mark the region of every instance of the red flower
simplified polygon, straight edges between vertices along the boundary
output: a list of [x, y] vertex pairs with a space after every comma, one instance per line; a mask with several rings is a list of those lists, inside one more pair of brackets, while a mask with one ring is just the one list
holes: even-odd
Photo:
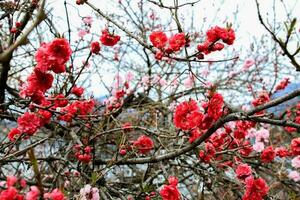
[[162, 189], [160, 190], [160, 194], [163, 200], [180, 200], [180, 193], [177, 187], [178, 181], [176, 177], [169, 177], [168, 181], [169, 183], [169, 185], [164, 185]]
[[169, 185], [175, 186], [176, 187], [178, 183], [178, 181], [177, 177], [171, 176], [168, 178]]
[[48, 43], [43, 43], [36, 53], [35, 58], [38, 64], [37, 63], [36, 69], [37, 69], [42, 72], [46, 72], [47, 70], [51, 70], [56, 73], [60, 73], [65, 72], [65, 64], [69, 59], [71, 55], [72, 51], [68, 42], [68, 41], [62, 38], [56, 38], [51, 42], [47, 44]]
[[15, 185], [18, 181], [17, 177], [13, 176], [7, 176], [7, 178], [6, 183], [7, 187], [11, 187]]
[[179, 51], [181, 47], [185, 46], [186, 42], [185, 35], [184, 33], [178, 33], [174, 35], [169, 39], [169, 44], [170, 48], [174, 51]]
[[40, 126], [44, 126], [44, 125], [49, 123], [51, 119], [52, 115], [52, 113], [46, 110], [40, 109], [39, 109], [37, 113], [39, 114], [40, 120]]
[[157, 51], [155, 55], [155, 59], [157, 60], [161, 60], [163, 58], [164, 54], [162, 51]]
[[15, 21], [15, 24], [16, 28], [20, 28], [22, 24], [22, 23], [17, 21], [16, 23]]
[[211, 159], [215, 156], [216, 151], [214, 146], [210, 142], [206, 142], [205, 145], [205, 151], [201, 150], [200, 152], [199, 150], [199, 157], [203, 162], [208, 163], [209, 163]]
[[239, 129], [238, 129], [236, 130], [235, 130], [233, 134], [234, 138], [238, 139], [241, 140], [239, 139], [244, 139], [246, 135], [247, 131]]
[[230, 28], [227, 32], [227, 37], [225, 38], [220, 38], [224, 41], [223, 42], [229, 45], [232, 45], [235, 39], [235, 31], [234, 33], [233, 29]]
[[242, 145], [244, 147], [240, 149], [239, 148], [239, 153], [244, 156], [248, 156], [253, 150], [252, 146], [249, 140], [245, 140]]
[[17, 121], [18, 125], [18, 128], [20, 131], [29, 135], [33, 135], [37, 130], [40, 126], [40, 118], [34, 113], [25, 112], [22, 116], [19, 117]]
[[224, 101], [222, 95], [218, 93], [215, 93], [211, 98], [208, 104], [207, 114], [216, 121], [217, 120], [222, 116], [222, 109]]
[[80, 101], [76, 101], [61, 109], [61, 115], [57, 117], [59, 119], [57, 120], [62, 120], [67, 122], [71, 122], [74, 116], [75, 117], [76, 115], [80, 115], [81, 118], [83, 118], [92, 111], [95, 105], [95, 104], [94, 100], [90, 99], [92, 100]]
[[214, 51], [220, 51], [224, 48], [224, 44], [220, 43], [216, 43], [212, 46], [211, 50]]
[[268, 192], [269, 188], [266, 183], [264, 179], [261, 178], [255, 179], [251, 176], [245, 179], [246, 188], [246, 191], [242, 199], [245, 200], [263, 200], [263, 198]]
[[197, 128], [195, 129], [194, 129], [190, 132], [189, 139], [189, 143], [192, 143], [202, 135], [202, 132]]
[[214, 157], [216, 152], [215, 148], [212, 143], [208, 142], [205, 143], [205, 147], [206, 155], [208, 155], [210, 157]]
[[133, 144], [133, 146], [139, 150], [139, 153], [144, 154], [145, 154], [151, 151], [152, 148], [153, 150], [154, 145], [153, 141], [148, 137], [144, 135], [140, 136]]
[[238, 165], [235, 171], [237, 178], [243, 180], [252, 174], [252, 171], [250, 166], [246, 164], [241, 164], [239, 165]]
[[281, 157], [281, 158], [289, 156], [289, 152], [288, 149], [287, 149], [284, 147], [279, 147], [275, 149], [276, 155], [277, 156]]
[[222, 27], [215, 26], [206, 32], [207, 40], [212, 43], [218, 41], [216, 40], [222, 39], [224, 43], [231, 45], [235, 39], [235, 35], [233, 30], [230, 28], [229, 30], [225, 28], [220, 28]]
[[0, 199], [3, 200], [22, 200], [23, 198], [22, 196], [18, 194], [18, 190], [16, 188], [12, 187], [9, 187], [5, 190], [1, 191], [0, 195]]
[[70, 91], [78, 97], [82, 96], [82, 95], [84, 91], [85, 90], [81, 87], [73, 86], [72, 90]]
[[58, 200], [64, 200], [66, 199], [64, 195], [60, 190], [56, 188], [57, 189], [55, 189], [50, 193], [45, 193], [44, 196], [45, 199]]
[[91, 43], [91, 47], [89, 48], [91, 48], [91, 52], [95, 54], [99, 54], [100, 50], [101, 50], [100, 43], [96, 41], [95, 41]]
[[56, 96], [54, 102], [54, 106], [57, 107], [64, 107], [68, 105], [68, 101], [63, 94], [59, 94], [57, 95]]
[[281, 90], [285, 89], [290, 82], [289, 78], [284, 78], [282, 81], [281, 80], [277, 86], [276, 85], [275, 92]]
[[28, 88], [32, 89], [33, 90], [38, 90], [44, 93], [50, 88], [51, 88], [52, 84], [54, 78], [52, 74], [48, 73], [44, 73], [39, 71], [40, 70], [34, 70], [32, 74], [27, 78], [28, 84]]
[[261, 156], [261, 161], [265, 163], [272, 162], [274, 159], [276, 155], [276, 154], [272, 146], [268, 146], [270, 147], [265, 148], [262, 153]]
[[10, 29], [10, 32], [13, 34], [17, 33], [18, 31], [19, 30], [15, 27], [14, 27]]
[[125, 94], [125, 92], [122, 88], [122, 90], [117, 90], [115, 93], [115, 97], [118, 99], [122, 98]]
[[178, 128], [182, 129], [183, 130], [189, 130], [199, 126], [203, 118], [203, 114], [199, 112], [199, 108], [196, 102], [197, 101], [191, 100], [190, 101], [186, 101], [178, 105], [176, 108], [174, 116], [174, 125]]
[[209, 139], [211, 143], [212, 143], [215, 148], [221, 147], [224, 143], [224, 136], [223, 136], [220, 134], [215, 133], [209, 138], [211, 139]]
[[198, 51], [201, 52], [202, 52], [206, 54], [210, 53], [209, 47], [210, 45], [210, 43], [206, 42], [202, 44], [198, 44], [197, 47]]
[[78, 160], [85, 163], [89, 163], [92, 158], [93, 157], [89, 154], [85, 154], [87, 153], [83, 154], [78, 154], [77, 159], [78, 157]]
[[126, 149], [120, 149], [119, 153], [121, 153], [119, 154], [123, 156], [126, 155], [127, 152]]
[[221, 27], [215, 26], [217, 27], [214, 27], [210, 29], [206, 32], [207, 39], [209, 42], [213, 42], [217, 41], [220, 37], [219, 38], [219, 33], [221, 33], [225, 35], [226, 34], [227, 36], [225, 29], [219, 28]]
[[128, 132], [132, 130], [132, 123], [130, 122], [126, 122], [124, 123], [123, 123], [121, 127], [124, 131], [128, 131]]
[[[216, 26], [207, 31], [206, 34], [207, 37], [206, 40], [203, 44], [199, 44], [197, 47], [198, 51], [202, 53], [207, 54], [211, 53], [213, 51], [219, 51], [223, 49], [224, 48], [224, 44], [216, 41], [221, 40], [225, 43], [229, 45], [232, 45], [235, 39], [235, 35], [234, 31], [230, 28], [230, 29], [223, 28]], [[198, 54], [201, 55], [199, 59], [203, 59], [204, 55], [202, 54]]]
[[115, 35], [108, 32], [108, 30], [104, 30], [103, 29], [102, 34], [100, 38], [101, 43], [106, 46], [113, 46], [117, 44], [120, 39], [120, 36], [119, 35]]
[[[58, 60], [58, 61], [60, 64], [65, 63], [68, 61], [72, 53], [72, 51], [69, 44], [67, 40], [63, 38], [57, 38], [55, 39], [47, 45], [47, 53], [51, 60], [54, 59]], [[55, 71], [53, 68], [52, 70], [55, 72]]]
[[160, 31], [155, 31], [150, 34], [149, 38], [153, 46], [157, 48], [161, 48], [161, 49], [165, 47], [168, 39], [165, 33], [164, 33]]
[[297, 131], [297, 129], [293, 127], [284, 127], [284, 130], [290, 133]]
[[255, 99], [252, 101], [252, 105], [256, 107], [257, 106], [267, 103], [269, 100], [270, 102], [270, 98], [268, 93], [266, 92], [268, 91], [262, 91], [259, 96], [259, 97]]
[[14, 141], [16, 138], [17, 137], [23, 133], [19, 130], [20, 129], [14, 128], [8, 133], [8, 137], [10, 141]]
[[[267, 91], [262, 91], [258, 97], [259, 98], [257, 98], [252, 101], [252, 105], [255, 107], [260, 106], [258, 105], [262, 105], [270, 101], [270, 99], [269, 95]], [[262, 114], [266, 111], [263, 110], [262, 111], [255, 113], [258, 114]]]
[[293, 154], [294, 155], [300, 155], [300, 138], [296, 138], [292, 140], [291, 143], [290, 148], [291, 146], [291, 150]]

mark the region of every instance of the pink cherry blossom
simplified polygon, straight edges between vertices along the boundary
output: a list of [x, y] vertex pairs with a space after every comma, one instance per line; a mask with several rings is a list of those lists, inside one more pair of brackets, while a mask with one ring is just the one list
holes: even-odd
[[148, 75], [146, 75], [142, 77], [141, 81], [142, 85], [146, 87], [149, 86], [150, 82], [150, 79]]
[[88, 184], [84, 186], [80, 191], [80, 199], [83, 200], [98, 200], [100, 199], [99, 192], [98, 188], [94, 187], [92, 189], [92, 186]]
[[167, 83], [168, 82], [164, 79], [162, 77], [159, 81], [159, 82], [162, 87], [166, 85]]
[[30, 191], [26, 193], [26, 197], [24, 198], [27, 200], [38, 200], [40, 193], [39, 189], [37, 189], [39, 188], [35, 186], [31, 186], [30, 189]]
[[262, 128], [260, 129], [254, 133], [256, 140], [256, 142], [261, 141], [268, 141], [269, 135], [269, 130]]
[[253, 146], [253, 150], [255, 150], [257, 152], [262, 152], [264, 149], [264, 143], [262, 142], [256, 142]]
[[300, 156], [297, 156], [291, 160], [291, 163], [293, 167], [297, 169], [300, 168]]
[[188, 78], [184, 81], [184, 86], [187, 88], [192, 88], [194, 86], [195, 80], [195, 78], [191, 73]]
[[300, 181], [300, 176], [299, 172], [295, 171], [290, 171], [288, 175], [288, 179], [289, 178], [296, 182]]
[[132, 72], [128, 72], [125, 76], [126, 81], [130, 81], [129, 82], [133, 80], [134, 78], [134, 76]]
[[87, 16], [83, 18], [83, 22], [87, 25], [91, 26], [92, 22], [93, 22], [93, 18], [91, 16]]
[[86, 30], [81, 29], [81, 30], [78, 31], [78, 37], [82, 38], [81, 39], [87, 34]]
[[254, 63], [255, 65], [255, 61], [252, 59], [248, 59], [244, 62], [243, 69], [244, 71], [249, 69]]

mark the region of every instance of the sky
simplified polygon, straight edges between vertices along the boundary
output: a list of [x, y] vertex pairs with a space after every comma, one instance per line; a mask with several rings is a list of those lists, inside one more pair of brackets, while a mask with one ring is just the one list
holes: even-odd
[[[194, 27], [197, 32], [202, 28], [206, 29], [212, 25], [223, 25], [227, 22], [235, 22], [238, 24], [235, 28], [237, 38], [235, 42], [235, 47], [249, 47], [250, 43], [261, 38], [266, 32], [260, 23], [258, 19], [255, 0], [202, 0], [193, 7], [189, 6], [182, 7], [179, 12], [179, 16], [187, 19], [183, 22], [187, 25], [191, 24], [190, 17], [194, 16]], [[280, 0], [260, 0], [261, 11], [264, 17], [268, 16], [269, 23], [273, 23], [272, 19], [274, 16], [272, 11], [276, 9], [276, 21], [282, 21], [286, 16], [286, 11]], [[74, 2], [76, 0], [67, 0], [68, 3], [69, 15], [75, 30], [81, 25], [81, 19], [78, 15], [78, 12], [82, 16], [91, 16], [93, 12], [87, 5], [77, 6]], [[50, 12], [55, 16], [60, 16], [61, 20], [57, 23], [61, 24], [58, 29], [62, 32], [66, 32], [67, 29], [65, 17], [65, 12], [63, 4], [64, 0], [48, 0], [48, 7], [54, 9]], [[116, 5], [118, 4], [118, 0], [88, 0], [93, 4], [104, 12], [112, 14], [117, 13]], [[96, 96], [101, 96], [105, 89], [103, 86], [99, 86], [99, 79], [98, 75], [91, 76], [91, 86], [90, 91]], [[288, 10], [291, 10], [291, 16], [299, 16], [300, 5], [300, 1], [296, 0], [284, 1]], [[100, 33], [105, 24], [105, 19], [97, 18], [93, 26], [92, 31]], [[161, 9], [158, 7], [153, 5], [152, 7], [162, 19], [168, 19], [170, 13], [165, 9]], [[107, 84], [113, 81], [114, 74], [107, 71], [103, 79]], [[166, 5], [172, 5], [173, 0], [164, 0]], [[179, 0], [179, 3], [184, 3], [188, 0]], [[140, 1], [136, 0], [132, 0], [133, 4]], [[240, 52], [240, 57], [243, 57], [243, 52]], [[95, 24], [99, 24], [99, 26], [95, 26]]]

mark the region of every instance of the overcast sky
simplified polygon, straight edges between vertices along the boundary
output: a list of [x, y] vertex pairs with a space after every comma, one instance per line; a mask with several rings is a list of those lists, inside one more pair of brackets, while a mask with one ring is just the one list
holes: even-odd
[[[235, 44], [236, 48], [247, 46], [255, 40], [259, 40], [262, 34], [266, 33], [264, 29], [258, 20], [255, 0], [202, 0], [194, 6], [187, 6], [180, 9], [180, 16], [185, 18], [185, 24], [190, 24], [188, 20], [193, 14], [194, 18], [194, 28], [203, 27], [207, 28], [213, 25], [218, 25], [222, 26], [226, 22], [235, 22], [238, 24], [238, 28], [234, 26], [237, 38]], [[274, 17], [273, 12], [274, 8], [276, 11], [276, 21], [282, 21], [286, 18], [286, 13], [285, 9], [292, 11], [291, 16], [299, 17], [300, 1], [296, 0], [285, 0], [286, 8], [283, 5], [280, 0], [260, 0], [261, 10], [265, 18], [267, 14], [271, 24], [273, 23], [272, 18]], [[76, 27], [80, 27], [81, 20], [78, 16], [77, 8], [78, 10], [79, 8], [81, 16], [90, 16], [93, 12], [87, 5], [77, 6], [74, 2], [76, 0], [67, 0], [68, 3], [71, 4], [68, 8], [73, 27], [76, 31]], [[64, 0], [49, 0], [49, 7], [53, 8], [52, 14], [55, 16], [60, 16], [62, 25], [59, 30], [66, 33], [67, 29], [65, 17], [65, 12], [63, 4]], [[88, 0], [103, 11], [107, 13], [112, 13], [117, 12], [116, 5], [118, 4], [118, 0]], [[91, 91], [97, 96], [102, 94], [104, 88], [99, 87], [99, 81], [97, 77], [93, 75], [92, 80], [96, 86], [91, 88]], [[105, 19], [94, 19], [95, 22], [91, 31], [100, 32], [105, 25]], [[169, 12], [165, 9], [161, 9], [156, 6], [152, 6], [154, 10], [158, 13], [161, 18], [168, 18]], [[114, 76], [111, 74], [107, 74], [104, 79], [105, 82], [111, 82]], [[173, 0], [163, 0], [167, 4], [172, 5]], [[186, 0], [179, 0], [180, 4], [188, 1]], [[132, 3], [140, 1], [132, 0]]]

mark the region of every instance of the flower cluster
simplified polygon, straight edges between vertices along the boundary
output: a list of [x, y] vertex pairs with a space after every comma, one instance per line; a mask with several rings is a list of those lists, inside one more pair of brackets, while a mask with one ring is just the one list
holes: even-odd
[[108, 46], [112, 46], [116, 45], [119, 41], [120, 40], [120, 36], [118, 35], [113, 34], [115, 33], [111, 33], [106, 29], [102, 31], [102, 35], [100, 36], [100, 40], [103, 45]]
[[199, 158], [204, 162], [209, 163], [212, 158], [215, 157], [216, 151], [215, 146], [210, 142], [206, 142], [205, 145], [205, 151], [201, 150], [199, 152]]
[[253, 147], [256, 152], [260, 152], [265, 148], [264, 146], [264, 142], [268, 142], [269, 136], [270, 136], [269, 131], [268, 129], [262, 128], [258, 130], [253, 128], [251, 128], [247, 133], [246, 138], [255, 138], [255, 142], [253, 146]]
[[62, 192], [58, 189], [57, 188], [53, 190], [53, 191], [45, 193], [44, 195], [44, 199], [47, 200], [66, 200], [66, 198]]
[[20, 93], [20, 97], [24, 98], [29, 96], [34, 103], [41, 104], [45, 99], [44, 95], [47, 90], [51, 88], [54, 77], [49, 71], [53, 71], [55, 73], [60, 73], [65, 72], [65, 64], [69, 59], [71, 55], [72, 51], [69, 44], [66, 39], [60, 38], [55, 38], [52, 42], [48, 43], [43, 43], [36, 53], [35, 57], [37, 64], [34, 70], [31, 74], [27, 79], [27, 81], [21, 87]]
[[266, 148], [262, 151], [261, 157], [261, 161], [264, 163], [268, 163], [273, 161], [276, 155], [275, 151], [272, 146], [270, 146]]
[[160, 31], [155, 31], [150, 34], [149, 39], [153, 46], [159, 49], [156, 53], [155, 57], [157, 60], [161, 60], [164, 55], [170, 54], [175, 52], [180, 51], [181, 48], [187, 45], [188, 45], [189, 41], [188, 37], [184, 34], [186, 33], [179, 33], [172, 35], [169, 39], [164, 32]]
[[94, 19], [90, 16], [87, 16], [82, 18], [83, 24], [83, 28], [80, 28], [78, 32], [79, 39], [82, 40], [83, 40], [85, 35], [89, 34], [91, 32], [91, 28], [93, 20]]
[[73, 86], [71, 90], [71, 93], [77, 96], [77, 97], [81, 97], [84, 92], [84, 88], [75, 86]]
[[293, 155], [298, 156], [296, 155], [300, 155], [300, 137], [298, 138], [294, 138], [291, 142], [291, 146], [290, 144], [291, 150]]
[[[26, 181], [23, 179], [18, 179], [17, 177], [13, 176], [7, 176], [7, 178], [4, 189], [0, 189], [0, 199], [3, 200], [24, 200], [22, 199], [29, 200], [36, 200], [41, 199], [41, 195], [40, 191], [37, 186], [31, 186], [29, 192], [27, 189], [27, 192], [25, 191], [27, 186]], [[66, 198], [62, 192], [58, 189], [57, 188], [50, 192], [44, 193], [43, 199], [48, 200], [66, 200]]]
[[[218, 93], [214, 93], [211, 97], [208, 102], [202, 103], [202, 107], [205, 112], [201, 112], [195, 100], [191, 100], [183, 102], [177, 106], [174, 115], [174, 125], [178, 128], [185, 130], [191, 131], [191, 135], [194, 139], [190, 142], [193, 142], [196, 137], [194, 136], [200, 136], [200, 130], [205, 130], [209, 128], [212, 124], [222, 116], [223, 112], [222, 110], [224, 101], [222, 95]], [[195, 130], [197, 127], [199, 130]], [[192, 131], [193, 129], [196, 131]]]
[[[18, 180], [18, 178], [14, 176], [7, 176], [6, 185], [6, 189], [2, 190], [0, 188], [0, 198], [1, 200], [5, 200], [20, 199], [20, 200], [24, 198], [24, 195], [20, 193], [20, 190], [24, 189], [26, 186], [27, 185], [25, 180], [23, 179]], [[20, 188], [19, 190], [16, 188]]]
[[244, 195], [242, 198], [242, 200], [263, 200], [264, 196], [266, 196], [269, 190], [269, 188], [264, 179], [260, 178], [255, 179], [253, 176], [249, 176], [249, 177], [245, 179], [245, 186], [246, 190]]
[[275, 90], [276, 93], [277, 91], [285, 89], [288, 85], [289, 83], [290, 85], [290, 81], [289, 78], [285, 78], [281, 81], [280, 81], [278, 85], [276, 85]]
[[100, 43], [98, 41], [94, 41], [93, 43], [92, 41], [90, 48], [92, 53], [96, 54], [100, 54], [99, 53], [101, 49]]
[[224, 44], [223, 44], [220, 42], [217, 41], [222, 40], [222, 42], [228, 45], [232, 45], [235, 39], [235, 34], [232, 28], [222, 28], [218, 26], [215, 26], [207, 31], [206, 34], [207, 37], [205, 42], [201, 44], [198, 45], [197, 48], [200, 53], [198, 55], [199, 58], [203, 58], [204, 57], [203, 53], [207, 55], [214, 51], [220, 51], [224, 48]]
[[66, 62], [68, 61], [71, 55], [72, 51], [69, 44], [67, 40], [63, 38], [57, 38], [52, 41], [53, 42], [47, 43], [43, 43], [36, 53], [35, 58], [37, 62], [37, 66], [36, 67], [39, 71], [44, 72], [51, 70], [55, 73], [60, 73], [65, 72], [66, 68], [65, 67]]
[[190, 100], [182, 103], [177, 106], [175, 111], [174, 118], [174, 125], [178, 128], [182, 129], [183, 130], [190, 130], [198, 126], [199, 126], [202, 121], [203, 117], [203, 113], [201, 113], [198, 106], [196, 101], [194, 100]]
[[85, 119], [88, 114], [91, 113], [94, 108], [95, 104], [95, 101], [92, 99], [88, 99], [90, 100], [80, 101], [75, 101], [64, 107], [60, 109], [60, 113], [62, 113], [56, 118], [59, 120], [70, 122], [74, 119], [73, 118], [77, 116], [81, 118]]
[[92, 148], [89, 146], [87, 146], [83, 148], [80, 144], [76, 144], [75, 146], [74, 144], [75, 158], [84, 163], [89, 163], [91, 161], [92, 157], [91, 152], [92, 152]]
[[99, 189], [95, 187], [92, 187], [92, 186], [88, 184], [86, 185], [81, 189], [80, 190], [80, 199], [83, 200], [100, 200], [99, 191]]
[[168, 179], [168, 185], [164, 185], [162, 189], [160, 190], [160, 194], [163, 200], [180, 200], [180, 193], [177, 187], [178, 183], [178, 179], [176, 177], [170, 176]]
[[137, 139], [137, 140], [133, 142], [133, 147], [137, 149], [139, 153], [143, 154], [147, 154], [148, 153], [154, 148], [154, 144], [151, 138], [148, 137], [144, 135], [143, 135], [141, 136]]
[[240, 164], [239, 164], [236, 169], [235, 171], [236, 175], [237, 178], [241, 180], [245, 180], [247, 177], [251, 176], [252, 172], [252, 171], [251, 167], [247, 164], [242, 164], [244, 163]]
[[26, 112], [21, 116], [17, 119], [18, 126], [17, 128], [13, 128], [8, 134], [8, 138], [12, 141], [13, 141], [18, 137], [25, 134], [25, 138], [29, 137], [27, 136], [32, 136], [39, 128], [43, 126], [50, 121], [50, 119], [52, 115], [50, 112], [42, 110], [41, 109], [38, 113], [28, 112]]
[[300, 181], [300, 173], [294, 170], [292, 171], [290, 171], [288, 175], [289, 178], [296, 182]]
[[[264, 104], [270, 101], [270, 97], [267, 91], [262, 91], [256, 99], [255, 99], [251, 102], [254, 107], [256, 107]], [[257, 112], [256, 114], [262, 114], [265, 112], [263, 111], [259, 111], [261, 112]]]

